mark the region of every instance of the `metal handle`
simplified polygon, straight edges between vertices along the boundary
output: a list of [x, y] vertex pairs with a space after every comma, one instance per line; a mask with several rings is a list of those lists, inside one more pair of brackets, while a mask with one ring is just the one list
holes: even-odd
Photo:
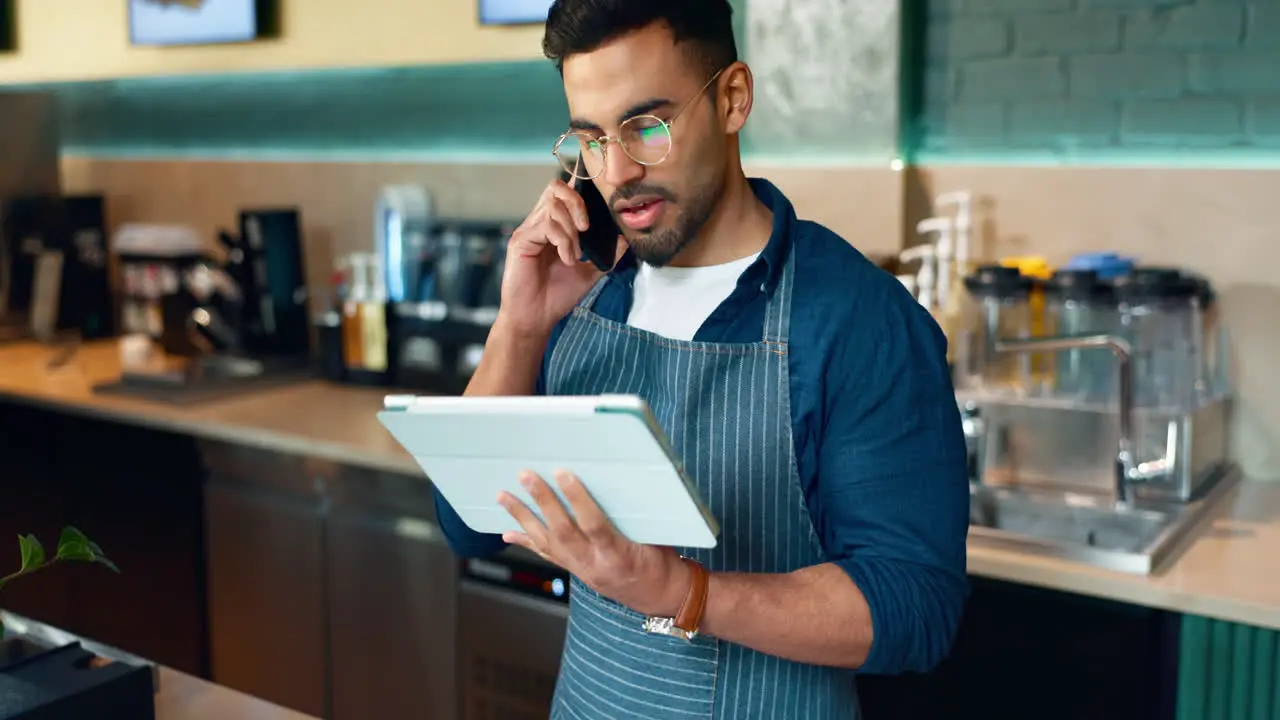
[[983, 452], [986, 430], [986, 426], [981, 414], [981, 410], [976, 402], [968, 401], [961, 409], [962, 426], [966, 444], [966, 452], [970, 485], [981, 484], [984, 465]]

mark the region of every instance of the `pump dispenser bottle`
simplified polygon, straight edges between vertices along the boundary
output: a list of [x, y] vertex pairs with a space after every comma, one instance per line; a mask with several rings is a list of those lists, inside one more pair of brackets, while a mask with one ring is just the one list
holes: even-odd
[[347, 284], [348, 290], [342, 306], [342, 339], [343, 361], [348, 372], [358, 372], [364, 370], [364, 347], [361, 306], [368, 294], [367, 284], [368, 272], [366, 255], [354, 253], [347, 258]]
[[923, 219], [917, 226], [917, 232], [924, 237], [937, 236], [934, 245], [937, 265], [936, 290], [936, 306], [931, 308], [931, 312], [947, 340], [947, 357], [949, 364], [953, 359], [953, 344], [961, 315], [962, 277], [957, 275], [952, 230], [952, 219], [944, 217]]
[[953, 275], [960, 279], [952, 285], [959, 288], [959, 282], [973, 272], [971, 265], [972, 195], [969, 191], [954, 191], [938, 195], [934, 206], [940, 210], [955, 205], [954, 226], [955, 250]]
[[919, 260], [920, 266], [915, 279], [915, 286], [918, 302], [933, 314], [936, 307], [935, 295], [937, 288], [937, 280], [934, 268], [937, 248], [931, 243], [923, 243], [907, 249], [898, 255], [900, 262], [904, 264]]
[[350, 291], [343, 305], [342, 330], [344, 362], [348, 373], [357, 379], [376, 384], [388, 370], [388, 334], [386, 320], [386, 284], [379, 259], [373, 254], [355, 253], [349, 256], [350, 274]]
[[374, 373], [385, 373], [388, 368], [388, 332], [386, 318], [387, 288], [385, 280], [387, 276], [380, 260], [375, 254], [367, 257], [369, 265], [370, 290], [368, 297], [361, 305], [360, 310], [361, 315], [362, 351], [365, 369]]

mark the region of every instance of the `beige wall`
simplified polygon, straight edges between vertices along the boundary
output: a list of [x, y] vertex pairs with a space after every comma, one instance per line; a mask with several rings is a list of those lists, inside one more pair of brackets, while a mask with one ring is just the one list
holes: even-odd
[[475, 0], [279, 0], [282, 18], [280, 38], [245, 44], [163, 48], [130, 46], [127, 19], [127, 0], [16, 0], [18, 52], [0, 54], [0, 83], [7, 83], [225, 71], [460, 62], [540, 58], [541, 26], [479, 27]]
[[[1274, 242], [1276, 198], [1280, 198], [1280, 173], [1246, 170], [1107, 168], [923, 167], [900, 174], [884, 169], [755, 166], [748, 172], [773, 179], [793, 199], [801, 216], [827, 224], [868, 254], [892, 252], [904, 245], [904, 230], [929, 213], [928, 199], [948, 190], [969, 189], [977, 196], [978, 257], [992, 259], [1011, 254], [1040, 254], [1057, 263], [1080, 251], [1113, 250], [1138, 256], [1145, 263], [1188, 265], [1208, 274], [1220, 288], [1225, 316], [1232, 333], [1234, 364], [1240, 390], [1235, 431], [1236, 454], [1252, 476], [1280, 478], [1280, 374], [1273, 371], [1280, 356], [1280, 243]], [[416, 182], [431, 189], [442, 215], [521, 219], [544, 182], [555, 173], [552, 167], [386, 163], [255, 163], [228, 161], [142, 161], [65, 157], [62, 166], [68, 192], [105, 192], [111, 224], [136, 220], [193, 224], [212, 244], [217, 227], [233, 228], [239, 207], [294, 204], [302, 209], [308, 246], [309, 275], [313, 288], [324, 286], [334, 255], [371, 247], [373, 201], [380, 185], [393, 182]]]
[[[132, 221], [179, 223], [193, 226], [213, 245], [218, 228], [234, 229], [240, 207], [280, 205], [300, 207], [305, 223], [309, 280], [314, 288], [323, 287], [336, 256], [358, 250], [372, 250], [373, 209], [378, 189], [385, 184], [409, 181], [429, 188], [440, 215], [462, 218], [522, 219], [543, 187], [556, 174], [555, 166], [331, 162], [260, 162], [173, 160], [106, 160], [64, 155], [62, 166], [66, 191], [104, 193], [108, 199], [108, 218], [113, 226]], [[800, 214], [829, 225], [867, 253], [892, 252], [900, 245], [900, 176], [886, 169], [838, 168], [819, 169], [748, 167], [749, 172], [770, 178], [795, 199]]]

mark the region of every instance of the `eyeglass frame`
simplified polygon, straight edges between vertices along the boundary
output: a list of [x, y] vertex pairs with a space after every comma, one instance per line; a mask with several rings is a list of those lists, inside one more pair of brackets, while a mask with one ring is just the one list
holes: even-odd
[[[657, 166], [668, 158], [674, 143], [672, 128], [681, 115], [697, 100], [701, 98], [706, 91], [718, 78], [726, 68], [721, 68], [715, 72], [699, 91], [693, 95], [672, 115], [670, 120], [665, 120], [650, 113], [641, 114], [626, 119], [619, 127], [641, 118], [653, 118], [667, 130], [668, 146], [662, 158], [652, 162], [644, 162], [637, 159], [628, 152], [622, 138], [603, 135], [595, 139], [600, 147], [602, 161], [601, 172], [591, 177], [582, 179], [593, 179], [602, 175], [607, 164], [608, 143], [615, 143], [619, 145], [626, 156], [633, 161], [644, 166]], [[561, 134], [553, 146], [552, 153], [557, 159], [557, 163], [564, 167], [558, 156], [558, 149], [569, 136], [585, 132], [571, 129]]]

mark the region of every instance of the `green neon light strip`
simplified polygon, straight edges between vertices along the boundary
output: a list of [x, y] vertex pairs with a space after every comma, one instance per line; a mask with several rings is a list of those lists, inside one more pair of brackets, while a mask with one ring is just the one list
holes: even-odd
[[951, 166], [1121, 168], [1218, 169], [1268, 170], [1280, 167], [1280, 149], [1223, 149], [1201, 148], [1193, 150], [1181, 150], [1173, 148], [1125, 148], [1103, 149], [1099, 148], [1066, 154], [1047, 150], [1035, 150], [1007, 149], [983, 151], [919, 152], [915, 154], [915, 163], [922, 166]]

